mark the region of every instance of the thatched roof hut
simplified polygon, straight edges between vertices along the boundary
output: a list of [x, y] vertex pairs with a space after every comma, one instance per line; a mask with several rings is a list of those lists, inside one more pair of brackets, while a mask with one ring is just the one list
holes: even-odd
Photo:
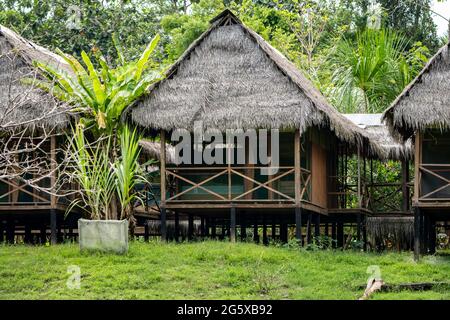
[[371, 140], [376, 142], [384, 152], [385, 156], [384, 159], [395, 160], [408, 160], [413, 158], [413, 148], [410, 138], [404, 143], [400, 143], [395, 140], [390, 133], [388, 127], [382, 123], [382, 114], [344, 114], [344, 116], [366, 132], [370, 137]]
[[448, 43], [437, 52], [429, 61], [417, 77], [410, 83], [385, 112], [383, 116], [391, 130], [397, 137], [401, 136], [406, 139], [412, 136], [416, 130], [421, 130], [427, 127], [435, 127], [443, 129], [450, 129], [450, 43]]
[[34, 60], [50, 65], [54, 68], [63, 69], [70, 73], [70, 68], [66, 62], [54, 53], [23, 38], [11, 30], [5, 27], [0, 25], [0, 127], [4, 129], [12, 128], [17, 126], [31, 128], [38, 126], [52, 127], [61, 127], [66, 125], [68, 120], [68, 116], [59, 102], [54, 99], [51, 95], [22, 82], [24, 78], [34, 78], [39, 77], [37, 70], [32, 64]]
[[150, 88], [149, 93], [131, 109], [131, 118], [135, 123], [148, 128], [171, 130], [177, 128], [193, 130], [194, 121], [202, 121], [204, 128], [217, 128], [221, 130], [240, 128], [274, 128], [290, 130], [296, 128], [303, 132], [312, 126], [329, 128], [340, 139], [354, 145], [366, 142], [372, 152], [379, 152], [377, 145], [369, 141], [365, 133], [334, 109], [308, 79], [293, 64], [255, 32], [247, 27], [228, 9], [211, 21], [211, 27], [195, 41], [167, 72], [166, 78]]

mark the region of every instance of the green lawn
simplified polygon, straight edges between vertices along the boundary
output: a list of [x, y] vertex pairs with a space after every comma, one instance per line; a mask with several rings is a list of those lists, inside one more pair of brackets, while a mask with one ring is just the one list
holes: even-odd
[[[420, 263], [414, 263], [411, 253], [395, 254], [376, 254], [334, 251], [310, 251], [260, 246], [246, 243], [210, 242], [184, 244], [130, 243], [130, 251], [126, 256], [80, 253], [77, 245], [69, 244], [45, 247], [23, 246], [0, 246], [0, 298], [5, 299], [203, 299], [356, 299], [363, 293], [359, 286], [366, 283], [368, 275], [366, 271], [368, 266], [375, 265], [380, 267], [382, 278], [388, 283], [435, 281], [450, 281], [450, 255], [423, 258]], [[450, 299], [449, 286], [424, 292], [410, 292], [406, 291], [375, 294], [372, 299]], [[66, 283], [70, 275], [67, 268], [72, 265], [79, 266], [81, 271], [81, 289], [68, 289]]]

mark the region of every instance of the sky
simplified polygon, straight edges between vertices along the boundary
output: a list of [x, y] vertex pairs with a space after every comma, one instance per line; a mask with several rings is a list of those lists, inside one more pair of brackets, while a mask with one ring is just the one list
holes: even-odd
[[[448, 0], [441, 2], [436, 1], [438, 0], [433, 0], [432, 3], [432, 10], [440, 14], [450, 20], [450, 0]], [[448, 29], [448, 22], [439, 16], [433, 15], [433, 17], [434, 21], [438, 28], [438, 35], [441, 36], [446, 34]]]

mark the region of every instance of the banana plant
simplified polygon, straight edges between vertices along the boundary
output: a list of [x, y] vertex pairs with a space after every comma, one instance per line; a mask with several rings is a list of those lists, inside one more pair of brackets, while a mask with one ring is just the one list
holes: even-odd
[[88, 126], [94, 124], [99, 133], [105, 133], [109, 134], [119, 127], [120, 118], [125, 109], [141, 96], [151, 84], [162, 79], [162, 70], [150, 70], [150, 58], [160, 39], [158, 34], [151, 41], [138, 59], [133, 61], [126, 61], [116, 37], [113, 37], [119, 57], [118, 64], [115, 68], [111, 68], [98, 50], [94, 56], [99, 69], [95, 68], [94, 63], [85, 51], [81, 52], [82, 62], [78, 61], [74, 57], [59, 50], [56, 52], [70, 65], [71, 74], [57, 69], [38, 61], [33, 62], [45, 77], [45, 80], [29, 79], [25, 81], [52, 94], [60, 100], [68, 103], [73, 107], [72, 111], [82, 116], [81, 122]]

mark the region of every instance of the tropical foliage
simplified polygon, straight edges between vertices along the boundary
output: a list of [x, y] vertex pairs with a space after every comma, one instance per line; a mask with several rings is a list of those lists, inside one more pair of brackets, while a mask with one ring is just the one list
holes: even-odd
[[356, 35], [356, 41], [344, 37], [331, 52], [329, 61], [330, 67], [333, 71], [331, 78], [333, 85], [330, 94], [334, 101], [335, 106], [342, 112], [352, 112], [371, 113], [382, 112], [414, 77], [421, 69], [427, 58], [425, 54], [429, 52], [420, 43], [415, 45], [411, 50], [407, 51], [408, 42], [406, 38], [391, 31], [368, 29]]
[[66, 73], [39, 62], [34, 63], [47, 76], [47, 80], [32, 80], [34, 84], [56, 96], [61, 100], [73, 105], [73, 111], [82, 115], [82, 123], [87, 126], [95, 124], [98, 131], [110, 134], [116, 129], [119, 124], [120, 117], [127, 106], [128, 106], [143, 94], [149, 85], [161, 79], [161, 72], [153, 70], [148, 70], [150, 57], [159, 42], [159, 35], [153, 38], [137, 61], [126, 61], [122, 53], [121, 46], [116, 42], [118, 57], [118, 67], [110, 68], [106, 60], [99, 51], [95, 51], [95, 58], [100, 68], [98, 72], [93, 63], [86, 52], [82, 51], [81, 55], [84, 66], [75, 58], [58, 50], [59, 55], [71, 66], [73, 74]]

